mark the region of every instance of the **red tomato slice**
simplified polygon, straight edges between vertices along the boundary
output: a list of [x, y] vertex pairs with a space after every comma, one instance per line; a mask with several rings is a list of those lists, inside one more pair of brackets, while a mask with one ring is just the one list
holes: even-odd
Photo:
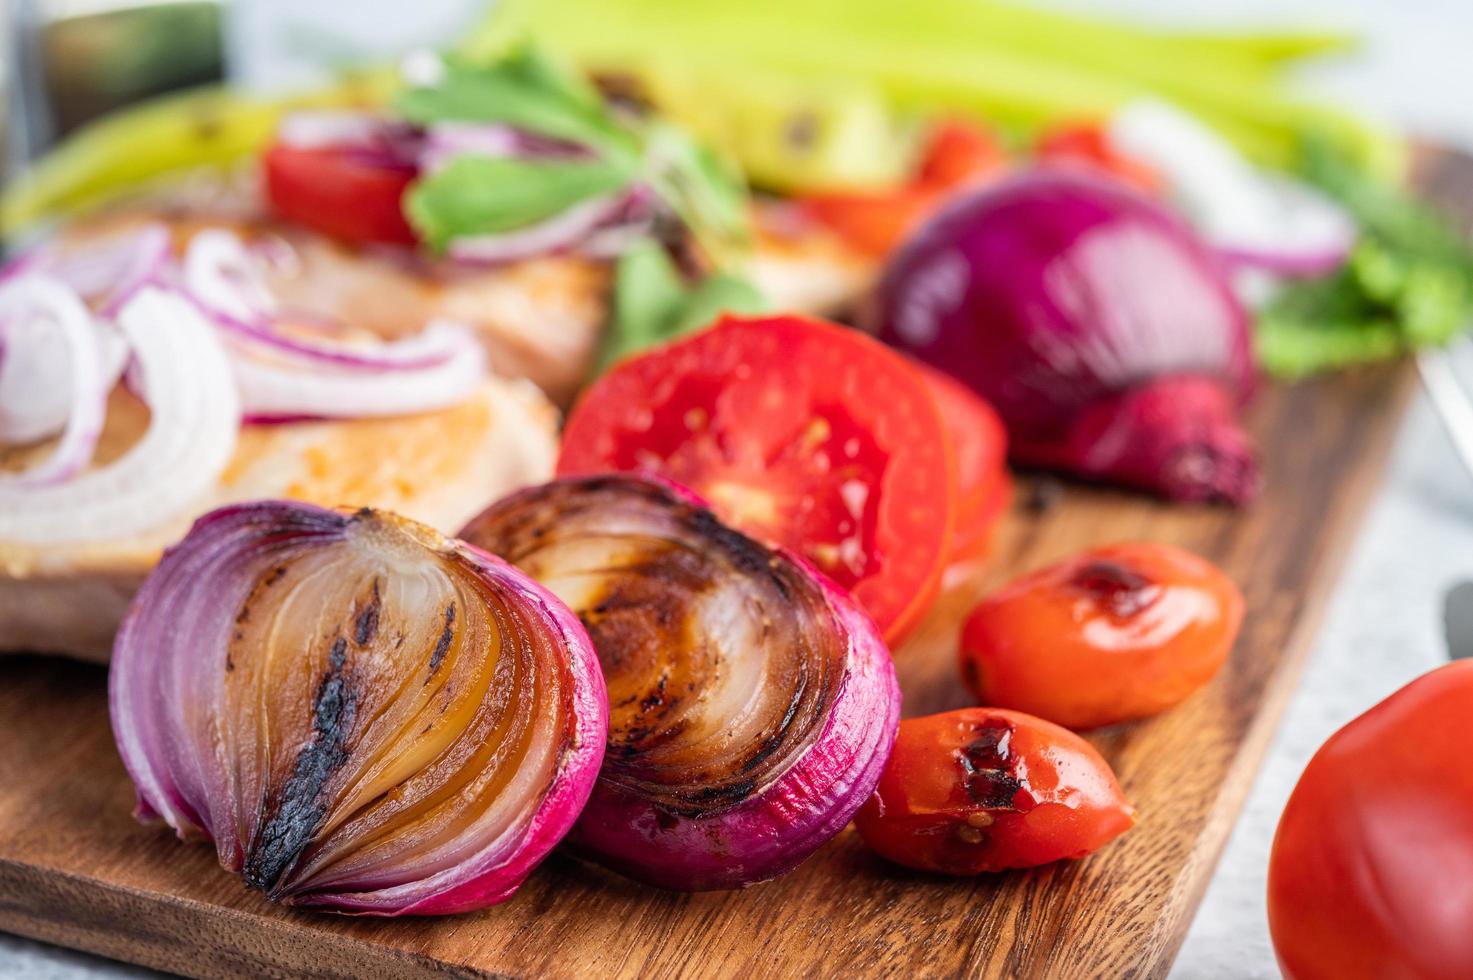
[[266, 187], [272, 207], [280, 216], [336, 238], [355, 243], [415, 244], [417, 239], [402, 212], [401, 195], [418, 174], [412, 166], [394, 164], [349, 148], [298, 148], [276, 144], [263, 157]]
[[816, 194], [800, 199], [799, 205], [816, 220], [837, 232], [857, 249], [876, 256], [886, 255], [902, 242], [909, 233], [960, 188], [997, 175], [1007, 164], [1000, 145], [987, 131], [969, 122], [950, 120], [939, 125], [933, 133], [916, 177], [906, 184], [893, 189], [871, 192]]
[[1001, 419], [992, 406], [963, 384], [945, 373], [919, 362], [914, 362], [928, 382], [940, 409], [956, 454], [958, 497], [958, 512], [950, 555], [952, 560], [979, 558], [986, 554], [995, 526], [1011, 499], [1011, 479], [1006, 467], [1006, 431]]
[[854, 594], [893, 643], [914, 625], [936, 596], [956, 509], [954, 459], [938, 408], [921, 375], [899, 355], [862, 334], [827, 323], [793, 316], [751, 319], [727, 317], [703, 333], [622, 362], [583, 393], [567, 422], [558, 470], [560, 476], [622, 470], [652, 472], [686, 485], [705, 497], [724, 521], [802, 555]]

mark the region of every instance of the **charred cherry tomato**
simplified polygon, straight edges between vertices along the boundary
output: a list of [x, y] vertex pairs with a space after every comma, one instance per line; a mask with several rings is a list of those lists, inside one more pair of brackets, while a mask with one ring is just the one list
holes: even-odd
[[1268, 874], [1268, 912], [1270, 929], [1282, 971], [1288, 980], [1353, 980], [1357, 978], [1417, 978], [1421, 980], [1465, 980], [1473, 975], [1473, 762], [1473, 662], [1460, 661], [1425, 674], [1342, 728], [1313, 757], [1288, 801], [1274, 841]]
[[972, 708], [903, 721], [891, 756], [876, 791], [855, 818], [863, 840], [883, 857], [909, 867], [959, 876], [1029, 867], [1085, 856], [1127, 831], [1136, 819], [1107, 763], [1085, 740], [1055, 724], [1018, 712], [987, 708]]
[[1176, 704], [1214, 677], [1234, 643], [1244, 613], [1241, 592], [1215, 566], [1183, 550], [1154, 544], [1126, 543], [1095, 550], [1023, 577], [980, 603], [965, 622], [960, 646], [963, 677], [982, 702], [1028, 711], [1071, 728], [1088, 728], [1148, 716]]
[[956, 525], [949, 553], [950, 560], [976, 559], [986, 554], [995, 526], [1011, 498], [1012, 482], [1006, 467], [1006, 429], [992, 406], [953, 377], [919, 362], [914, 362], [930, 385], [952, 441], [956, 457], [958, 496]]
[[1081, 165], [1100, 171], [1150, 194], [1158, 194], [1164, 185], [1161, 176], [1150, 166], [1119, 152], [1111, 145], [1105, 128], [1102, 124], [1084, 123], [1060, 126], [1045, 132], [1036, 144], [1035, 151], [1038, 158], [1046, 161]]
[[933, 133], [916, 176], [906, 184], [886, 191], [816, 194], [799, 199], [800, 207], [818, 221], [834, 230], [858, 250], [877, 256], [887, 255], [925, 218], [941, 206], [947, 197], [959, 189], [1001, 174], [1006, 161], [999, 143], [989, 133], [974, 124], [953, 119], [939, 125]]
[[919, 372], [898, 354], [858, 332], [794, 315], [761, 319], [725, 318], [708, 330], [622, 362], [587, 389], [568, 418], [558, 469], [561, 476], [614, 471], [645, 471], [663, 476], [699, 492], [727, 523], [801, 554], [854, 594], [893, 643], [913, 625], [935, 597], [956, 511], [954, 459], [937, 405]]
[[413, 165], [401, 165], [370, 156], [352, 147], [299, 148], [277, 144], [265, 152], [264, 163], [266, 190], [273, 209], [280, 216], [333, 237], [354, 243], [414, 244], [417, 238], [404, 216], [401, 205], [402, 194], [417, 175]]

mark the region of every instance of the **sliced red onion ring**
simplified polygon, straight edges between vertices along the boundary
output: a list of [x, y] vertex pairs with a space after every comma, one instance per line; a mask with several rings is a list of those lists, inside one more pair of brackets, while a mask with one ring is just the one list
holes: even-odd
[[1147, 164], [1167, 178], [1171, 196], [1203, 234], [1234, 267], [1259, 269], [1282, 277], [1309, 277], [1327, 275], [1343, 265], [1359, 234], [1354, 219], [1334, 201], [1317, 190], [1287, 176], [1268, 173], [1255, 168], [1227, 142], [1193, 116], [1163, 101], [1143, 100], [1123, 107], [1111, 120], [1108, 131], [1111, 144], [1121, 152]]
[[41, 543], [118, 538], [154, 527], [195, 503], [213, 484], [233, 454], [241, 414], [229, 363], [214, 329], [188, 300], [155, 287], [144, 288], [120, 310], [119, 325], [137, 366], [141, 392], [151, 411], [148, 431], [120, 459], [63, 483], [39, 487], [0, 484], [0, 539]]
[[843, 828], [873, 790], [893, 743], [899, 716], [899, 692], [889, 655], [873, 624], [842, 592], [804, 563], [725, 527], [687, 491], [628, 475], [562, 480], [515, 494], [480, 514], [461, 532], [464, 539], [512, 560], [571, 606], [588, 628], [606, 673], [611, 707], [609, 746], [600, 779], [571, 839], [585, 852], [629, 876], [669, 888], [695, 890], [741, 887], [786, 873]]
[[78, 296], [61, 282], [45, 274], [30, 274], [0, 284], [0, 337], [5, 340], [7, 356], [0, 364], [0, 440], [23, 443], [56, 432], [55, 416], [60, 414], [61, 438], [46, 459], [16, 475], [0, 476], [0, 489], [44, 486], [66, 480], [82, 470], [91, 460], [101, 432], [111, 382], [105, 375], [97, 325]]
[[645, 188], [637, 186], [627, 190], [591, 199], [576, 205], [545, 221], [506, 234], [469, 236], [452, 240], [446, 249], [452, 258], [468, 263], [502, 264], [541, 255], [560, 254], [574, 249], [595, 233], [617, 226], [646, 221], [649, 191]]
[[380, 166], [410, 170], [416, 169], [423, 150], [423, 136], [412, 124], [379, 113], [321, 109], [297, 111], [286, 115], [278, 125], [276, 139], [281, 144], [300, 149], [318, 149], [335, 148], [352, 150], [366, 160]]
[[172, 256], [172, 236], [164, 224], [152, 223], [141, 228], [104, 236], [64, 247], [54, 246], [44, 250], [39, 261], [39, 268], [65, 282], [95, 306], [100, 315], [111, 318], [142, 287], [159, 281]]
[[420, 335], [397, 341], [356, 343], [344, 339], [319, 340], [284, 332], [281, 326], [289, 320], [299, 326], [311, 326], [320, 337], [342, 332], [337, 329], [324, 329], [318, 318], [294, 317], [279, 314], [256, 257], [230, 232], [211, 228], [193, 237], [184, 259], [184, 288], [209, 316], [234, 337], [299, 360], [332, 367], [370, 371], [413, 371], [443, 366], [463, 355], [475, 339], [454, 331], [428, 329]]
[[607, 701], [597, 661], [586, 633], [569, 610], [516, 569], [483, 552], [394, 515], [365, 509], [349, 515], [284, 500], [227, 507], [203, 516], [142, 585], [117, 635], [110, 678], [110, 709], [118, 748], [137, 790], [139, 819], [162, 819], [182, 837], [212, 840], [222, 866], [276, 902], [361, 914], [445, 914], [473, 910], [507, 899], [574, 823], [598, 772], [607, 730]]
[[588, 158], [593, 155], [587, 148], [578, 144], [545, 137], [502, 124], [449, 121], [431, 125], [426, 132], [424, 149], [418, 165], [423, 172], [432, 173], [441, 169], [456, 157], [463, 155], [515, 158]]
[[250, 416], [270, 418], [290, 417], [347, 418], [387, 416], [431, 411], [458, 404], [481, 386], [488, 374], [485, 353], [473, 334], [465, 327], [444, 321], [431, 322], [423, 334], [426, 343], [440, 344], [455, 351], [449, 360], [416, 370], [372, 371], [318, 367], [306, 371], [290, 361], [241, 356], [232, 361], [245, 412]]

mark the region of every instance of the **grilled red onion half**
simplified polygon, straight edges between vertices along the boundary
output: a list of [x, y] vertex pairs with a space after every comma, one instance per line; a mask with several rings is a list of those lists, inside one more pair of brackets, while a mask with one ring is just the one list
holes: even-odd
[[634, 878], [673, 889], [700, 890], [746, 886], [788, 872], [845, 826], [874, 788], [895, 738], [900, 696], [888, 652], [875, 627], [850, 599], [810, 567], [726, 527], [685, 490], [628, 475], [562, 480], [515, 494], [482, 513], [462, 533], [465, 539], [516, 563], [575, 609], [591, 634], [609, 685], [611, 724], [604, 768], [571, 840], [595, 859]]
[[597, 776], [607, 730], [607, 702], [598, 663], [586, 633], [568, 609], [512, 566], [406, 519], [366, 509], [349, 515], [294, 502], [266, 501], [223, 508], [202, 517], [145, 582], [117, 634], [109, 701], [118, 748], [137, 789], [139, 819], [160, 818], [184, 837], [213, 840], [222, 865], [277, 902], [362, 914], [444, 914], [476, 909], [507, 899], [574, 823]]

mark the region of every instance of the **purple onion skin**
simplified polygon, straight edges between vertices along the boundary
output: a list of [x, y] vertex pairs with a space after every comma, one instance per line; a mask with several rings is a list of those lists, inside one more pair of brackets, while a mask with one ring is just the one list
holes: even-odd
[[1040, 169], [960, 197], [922, 227], [894, 256], [884, 273], [872, 311], [880, 338], [963, 381], [995, 406], [1007, 425], [1015, 462], [1069, 471], [1088, 478], [1129, 485], [1180, 500], [1247, 501], [1257, 492], [1258, 476], [1251, 443], [1233, 416], [1256, 384], [1249, 319], [1231, 289], [1223, 261], [1181, 221], [1146, 197], [1109, 179], [1071, 170]]
[[[819, 589], [837, 635], [843, 637], [847, 651], [845, 672], [821, 731], [800, 758], [771, 781], [731, 808], [692, 817], [673, 812], [607, 779], [599, 779], [568, 841], [578, 852], [635, 880], [676, 891], [730, 890], [761, 883], [790, 872], [846, 826], [875, 789], [894, 744], [900, 716], [901, 694], [890, 653], [874, 623], [846, 592], [801, 557], [775, 549], [772, 555], [795, 565]], [[654, 488], [671, 503], [706, 510], [705, 500], [686, 487], [658, 476], [613, 475], [563, 479], [548, 485], [622, 481]], [[468, 537], [488, 515], [515, 510], [547, 489], [535, 486], [509, 496], [472, 521], [462, 533]]]
[[[218, 797], [220, 775], [210, 777], [183, 757], [189, 741], [168, 722], [162, 690], [197, 701], [216, 689], [213, 676], [226, 668], [225, 649], [205, 642], [221, 631], [179, 597], [194, 588], [209, 588], [195, 562], [214, 558], [234, 534], [258, 525], [279, 531], [264, 546], [277, 547], [291, 534], [326, 541], [341, 539], [350, 518], [346, 514], [292, 501], [260, 501], [224, 507], [200, 517], [183, 541], [169, 550], [136, 596], [119, 630], [110, 673], [109, 706], [120, 755], [137, 791], [136, 818], [147, 823], [162, 819], [182, 838], [214, 841], [225, 869], [239, 872], [245, 857], [241, 841], [221, 839], [229, 804]], [[607, 695], [594, 647], [576, 616], [555, 597], [511, 565], [464, 542], [446, 540], [449, 550], [492, 587], [514, 593], [566, 651], [570, 668], [573, 733], [560, 755], [557, 774], [514, 841], [497, 840], [463, 861], [422, 879], [379, 889], [310, 892], [289, 900], [293, 904], [348, 914], [385, 916], [453, 914], [477, 910], [510, 898], [534, 868], [570, 831], [588, 798], [601, 765], [608, 728]], [[149, 620], [161, 611], [171, 617], [162, 635], [182, 632], [198, 643], [197, 655], [184, 662], [160, 662]], [[159, 670], [169, 672], [158, 686], [144, 682]]]

